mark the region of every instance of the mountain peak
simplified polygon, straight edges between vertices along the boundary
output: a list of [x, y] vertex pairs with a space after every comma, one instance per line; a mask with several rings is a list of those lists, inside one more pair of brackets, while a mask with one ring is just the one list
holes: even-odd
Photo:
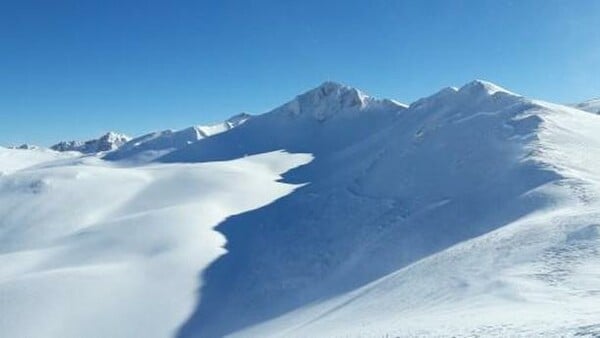
[[300, 95], [299, 98], [309, 99], [315, 103], [325, 100], [340, 100], [345, 106], [352, 107], [364, 104], [364, 102], [368, 97], [365, 93], [355, 88], [332, 81], [326, 81], [319, 86]]
[[317, 87], [310, 90], [299, 95], [293, 100], [274, 110], [270, 113], [282, 113], [294, 116], [311, 116], [319, 121], [323, 121], [337, 115], [341, 112], [357, 112], [372, 108], [398, 110], [406, 108], [406, 106], [391, 100], [380, 100], [370, 97], [358, 89], [339, 83], [331, 81], [326, 81]]

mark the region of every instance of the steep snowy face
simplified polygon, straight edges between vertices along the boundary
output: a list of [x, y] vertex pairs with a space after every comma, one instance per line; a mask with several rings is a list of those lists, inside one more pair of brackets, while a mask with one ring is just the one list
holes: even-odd
[[595, 98], [597, 99], [593, 99], [574, 105], [572, 105], [576, 108], [589, 112], [597, 114], [600, 114], [600, 98]]
[[202, 139], [228, 131], [241, 125], [250, 119], [251, 115], [243, 113], [234, 116], [221, 123], [209, 126], [194, 126], [179, 130], [167, 130], [151, 133], [132, 139], [116, 151], [107, 154], [103, 159], [110, 160], [126, 160], [147, 162], [174, 151], [185, 147]]
[[67, 151], [75, 151], [88, 154], [111, 151], [118, 148], [130, 140], [132, 138], [126, 135], [113, 132], [109, 132], [101, 137], [100, 138], [86, 141], [63, 141], [52, 146], [51, 149], [62, 152]]
[[77, 156], [75, 153], [64, 153], [51, 150], [46, 148], [42, 148], [34, 146], [29, 146], [26, 148], [20, 146], [16, 148], [6, 148], [0, 147], [0, 177], [11, 172], [35, 166], [42, 163], [46, 163], [47, 164], [52, 162], [70, 158]]

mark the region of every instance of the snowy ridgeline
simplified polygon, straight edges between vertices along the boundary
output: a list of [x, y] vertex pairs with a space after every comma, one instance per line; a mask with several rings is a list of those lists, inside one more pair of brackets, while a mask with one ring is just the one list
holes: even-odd
[[328, 82], [263, 115], [239, 115], [219, 125], [153, 133], [134, 139], [112, 136], [77, 144], [75, 151], [0, 148], [0, 288], [0, 332], [10, 337], [218, 337], [228, 335], [244, 337], [449, 336], [592, 336], [600, 333], [600, 153], [600, 117], [582, 110], [528, 99], [485, 81], [474, 81], [460, 88], [447, 88], [407, 106], [394, 101], [374, 99], [353, 88]]

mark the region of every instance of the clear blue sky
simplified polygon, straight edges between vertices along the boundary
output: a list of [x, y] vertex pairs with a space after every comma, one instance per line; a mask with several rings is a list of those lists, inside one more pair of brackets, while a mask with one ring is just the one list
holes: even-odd
[[112, 129], [134, 135], [149, 131], [213, 122], [242, 111], [262, 113], [327, 80], [334, 80], [360, 88], [373, 95], [392, 98], [408, 103], [445, 86], [461, 84], [475, 78], [486, 79], [528, 96], [569, 103], [600, 95], [600, 0], [441, 1], [265, 0], [164, 1], [90, 0], [54, 1], [0, 0], [0, 145], [26, 142], [48, 145], [63, 138], [88, 138]]

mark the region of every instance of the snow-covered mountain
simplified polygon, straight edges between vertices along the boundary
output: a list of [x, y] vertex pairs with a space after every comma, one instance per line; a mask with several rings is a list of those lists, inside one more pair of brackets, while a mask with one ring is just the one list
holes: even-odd
[[239, 127], [228, 132], [210, 137], [168, 154], [157, 160], [163, 162], [189, 162], [223, 160], [237, 158], [252, 154], [256, 154], [283, 149], [292, 152], [331, 153], [370, 137], [378, 131], [387, 128], [407, 106], [391, 100], [381, 100], [370, 97], [354, 88], [331, 82], [325, 82], [320, 86], [298, 96], [289, 102], [265, 114], [256, 116]]
[[179, 130], [166, 130], [147, 134], [130, 140], [117, 150], [107, 154], [104, 158], [108, 160], [124, 160], [149, 161], [196, 142], [201, 139], [227, 131], [236, 127], [244, 123], [252, 116], [246, 113], [242, 113], [232, 117], [221, 123], [208, 126], [194, 126]]
[[12, 149], [27, 150], [32, 150], [39, 149], [39, 147], [35, 145], [27, 144], [22, 144], [18, 146], [9, 146], [8, 148]]
[[77, 151], [86, 154], [90, 154], [115, 150], [130, 140], [132, 138], [126, 135], [113, 132], [108, 132], [99, 138], [85, 141], [62, 141], [50, 147], [53, 150], [64, 152], [65, 151]]
[[593, 99], [574, 105], [573, 106], [579, 109], [593, 113], [600, 114], [600, 98], [595, 98], [597, 99]]
[[530, 99], [479, 79], [459, 88], [449, 87], [406, 106], [392, 100], [375, 99], [354, 88], [328, 81], [267, 113], [249, 118], [241, 116], [210, 131], [199, 127], [141, 136], [106, 154], [104, 159], [43, 150], [0, 150], [0, 288], [0, 331], [9, 336], [44, 337], [218, 337], [229, 335], [244, 337], [527, 336], [591, 336], [600, 334], [600, 226], [600, 153], [600, 116], [573, 108]]

